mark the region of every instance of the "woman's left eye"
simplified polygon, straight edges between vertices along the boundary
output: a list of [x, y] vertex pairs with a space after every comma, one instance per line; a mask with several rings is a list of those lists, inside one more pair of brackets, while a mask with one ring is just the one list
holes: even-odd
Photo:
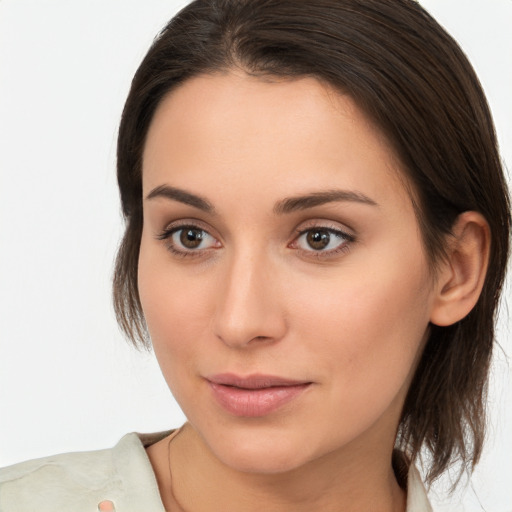
[[354, 241], [354, 237], [340, 230], [322, 227], [308, 229], [301, 232], [292, 245], [301, 250], [316, 253], [335, 253], [347, 248], [349, 243]]

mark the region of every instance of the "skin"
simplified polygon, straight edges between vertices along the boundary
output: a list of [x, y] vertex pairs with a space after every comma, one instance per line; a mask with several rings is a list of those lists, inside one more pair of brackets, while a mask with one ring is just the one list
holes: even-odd
[[[166, 97], [158, 108], [148, 133], [143, 162], [144, 223], [139, 260], [139, 292], [155, 353], [169, 387], [190, 422], [169, 447], [165, 439], [148, 449], [165, 505], [169, 507], [170, 461], [174, 494], [186, 511], [379, 510], [405, 511], [405, 495], [397, 483], [391, 467], [391, 455], [402, 405], [425, 340], [430, 319], [439, 307], [439, 283], [431, 276], [411, 200], [399, 163], [388, 143], [349, 97], [338, 94], [313, 78], [268, 81], [233, 72], [192, 78]], [[244, 375], [260, 373], [313, 382], [304, 393], [281, 409], [259, 418], [238, 417], [227, 412], [214, 400], [206, 376], [228, 372]], [[334, 190], [349, 191], [345, 198], [286, 213], [275, 209], [287, 198]], [[215, 210], [208, 212], [196, 206], [151, 192], [161, 186], [174, 187], [205, 199]], [[204, 238], [198, 249], [180, 246], [179, 225], [197, 226]], [[306, 230], [330, 235], [329, 250], [313, 250], [308, 243]], [[349, 234], [338, 238], [332, 230]]]

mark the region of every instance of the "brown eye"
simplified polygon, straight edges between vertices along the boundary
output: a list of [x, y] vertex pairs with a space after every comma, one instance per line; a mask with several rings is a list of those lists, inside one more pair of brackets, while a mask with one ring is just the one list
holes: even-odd
[[307, 244], [314, 250], [321, 250], [325, 249], [329, 245], [331, 238], [331, 233], [326, 230], [312, 230], [307, 232], [306, 237]]
[[161, 240], [168, 240], [167, 246], [171, 252], [178, 253], [182, 255], [190, 255], [194, 253], [198, 254], [205, 250], [220, 247], [219, 242], [211, 235], [207, 231], [197, 226], [191, 225], [189, 226], [182, 226], [169, 229], [157, 237]]
[[355, 237], [338, 229], [323, 227], [304, 229], [296, 239], [292, 245], [304, 252], [323, 254], [324, 256], [332, 255], [348, 247], [355, 239]]
[[179, 236], [180, 242], [185, 248], [190, 249], [194, 249], [198, 248], [201, 244], [204, 238], [204, 231], [200, 229], [194, 228], [187, 228], [179, 230]]

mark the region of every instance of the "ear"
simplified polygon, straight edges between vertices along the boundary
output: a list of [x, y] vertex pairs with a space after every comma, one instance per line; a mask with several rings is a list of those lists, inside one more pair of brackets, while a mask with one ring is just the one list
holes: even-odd
[[441, 262], [436, 281], [435, 294], [430, 320], [434, 325], [445, 326], [451, 325], [464, 318], [474, 307], [480, 295], [485, 279], [488, 263], [490, 248], [490, 230], [487, 222], [481, 214], [473, 211], [461, 213], [455, 223], [452, 231], [453, 235], [449, 240], [446, 260]]

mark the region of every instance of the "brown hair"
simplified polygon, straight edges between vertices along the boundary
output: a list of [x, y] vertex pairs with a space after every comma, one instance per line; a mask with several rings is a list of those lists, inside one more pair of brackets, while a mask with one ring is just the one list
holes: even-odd
[[389, 139], [402, 163], [409, 181], [413, 185], [416, 213], [432, 268], [442, 256], [447, 235], [459, 213], [470, 210], [479, 211], [489, 223], [491, 235], [490, 265], [479, 301], [468, 316], [451, 327], [431, 326], [428, 340], [405, 401], [396, 444], [414, 459], [424, 445], [433, 455], [427, 479], [431, 482], [457, 458], [466, 467], [473, 467], [481, 453], [484, 435], [485, 392], [494, 337], [494, 323], [508, 256], [510, 221], [509, 201], [490, 112], [477, 77], [459, 46], [415, 0], [196, 0], [179, 12], [157, 37], [135, 75], [120, 124], [118, 143], [118, 180], [126, 229], [118, 254], [114, 279], [114, 306], [120, 326], [136, 345], [150, 346], [137, 289], [137, 266], [142, 227], [142, 155], [146, 135], [155, 110], [168, 92], [191, 77], [204, 73], [223, 72], [236, 67], [251, 75], [273, 77], [315, 77], [352, 97]]

